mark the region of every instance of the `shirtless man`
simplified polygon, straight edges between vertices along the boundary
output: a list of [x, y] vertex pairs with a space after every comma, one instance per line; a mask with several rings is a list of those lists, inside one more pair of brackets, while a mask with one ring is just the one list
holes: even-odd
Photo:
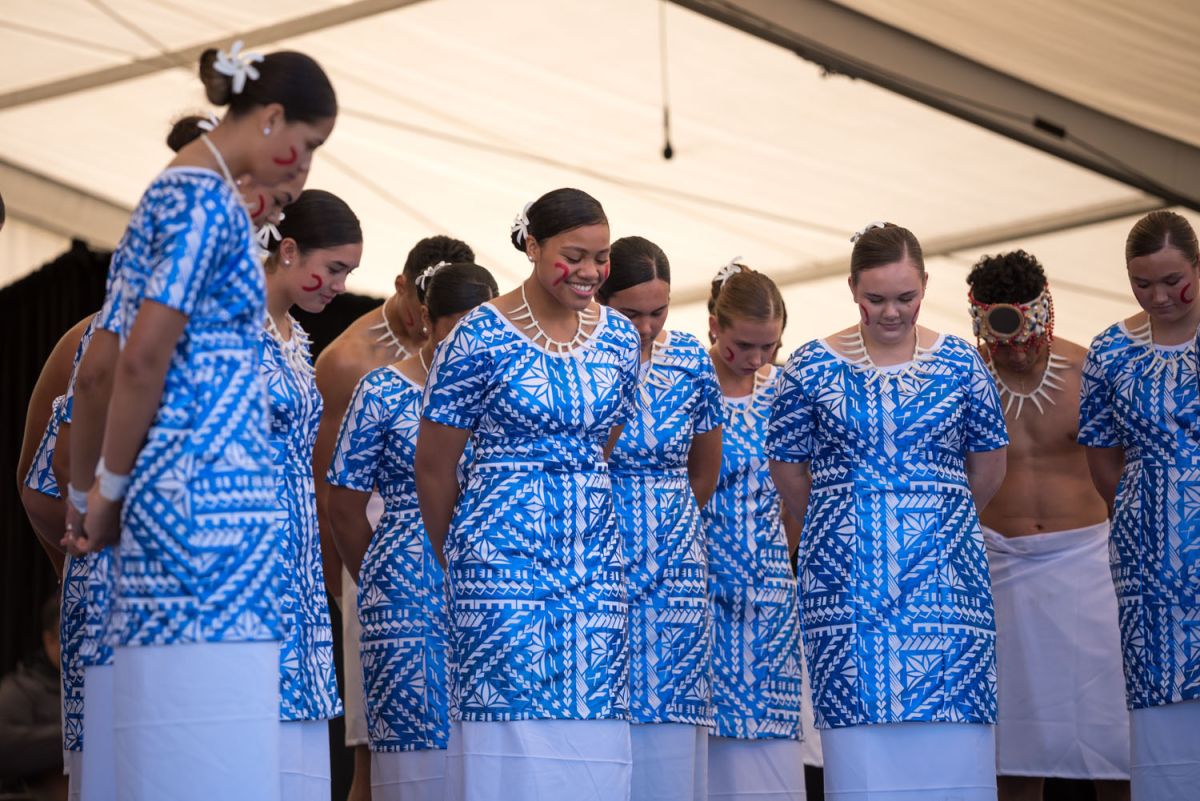
[[[363, 683], [359, 657], [359, 631], [355, 583], [343, 569], [335, 548], [327, 508], [328, 487], [325, 478], [343, 416], [360, 379], [375, 368], [391, 364], [415, 352], [426, 338], [414, 284], [416, 278], [424, 269], [440, 262], [474, 261], [473, 250], [462, 241], [441, 235], [422, 239], [410, 251], [401, 274], [395, 276], [395, 291], [381, 306], [362, 315], [323, 350], [316, 363], [316, 382], [325, 403], [314, 451], [314, 471], [326, 585], [333, 596], [341, 598], [345, 674], [346, 746], [355, 748], [355, 766], [353, 782], [347, 801], [370, 801], [370, 755], [364, 710]], [[374, 526], [382, 512], [382, 503], [376, 494], [367, 512]]]
[[1129, 799], [1129, 739], [1115, 593], [1108, 565], [1107, 507], [1092, 485], [1084, 449], [1077, 442], [1081, 373], [1087, 349], [1053, 336], [1053, 305], [1044, 269], [1032, 255], [1017, 251], [981, 259], [968, 275], [970, 310], [981, 353], [999, 389], [1010, 438], [1005, 482], [980, 516], [988, 551], [996, 612], [998, 681], [997, 763], [999, 801], [1041, 801], [1045, 777], [1094, 780], [1098, 801]]

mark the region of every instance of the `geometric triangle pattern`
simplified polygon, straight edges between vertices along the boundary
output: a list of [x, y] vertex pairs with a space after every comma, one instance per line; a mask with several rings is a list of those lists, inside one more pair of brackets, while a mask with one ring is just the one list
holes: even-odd
[[248, 216], [231, 187], [213, 171], [193, 168], [170, 168], [155, 178], [140, 200], [110, 270], [112, 292], [120, 296], [119, 333], [125, 338], [144, 299], [174, 309], [188, 318], [166, 373], [159, 408], [136, 460], [124, 504], [108, 643], [121, 646], [164, 645], [179, 643], [279, 640], [280, 543], [265, 386], [260, 370], [265, 309], [265, 278]]
[[1195, 341], [1178, 347], [1153, 345], [1148, 326], [1132, 332], [1118, 322], [1096, 337], [1090, 346], [1083, 374], [1079, 443], [1094, 448], [1124, 448], [1124, 468], [1116, 495], [1109, 546], [1110, 566], [1116, 590], [1125, 670], [1127, 705], [1133, 710], [1200, 698], [1200, 402]]
[[[111, 594], [111, 564], [113, 548], [109, 547], [97, 553], [92, 553], [73, 561], [79, 564], [72, 566], [82, 578], [82, 596], [84, 604], [84, 622], [79, 634], [78, 651], [80, 663], [84, 667], [112, 665], [112, 648], [104, 642], [104, 635], [107, 625]], [[101, 314], [95, 314], [85, 328], [73, 360], [73, 364], [60, 415], [60, 425], [67, 426], [72, 425], [76, 379], [83, 356], [90, 344], [95, 330], [102, 327]], [[74, 647], [64, 639], [62, 643], [62, 648]], [[109, 274], [109, 289], [113, 286], [112, 273]]]
[[451, 702], [456, 718], [473, 721], [624, 718], [628, 717], [628, 609], [623, 547], [613, 515], [612, 490], [603, 450], [612, 428], [636, 414], [641, 340], [630, 321], [603, 306], [591, 335], [567, 353], [551, 353], [529, 339], [489, 303], [470, 311], [438, 348], [425, 389], [424, 419], [473, 432], [473, 457], [445, 543], [450, 628]]
[[768, 456], [778, 461], [810, 464], [812, 482], [799, 553], [803, 633], [818, 728], [912, 721], [994, 723], [996, 719], [995, 625], [988, 563], [966, 469], [966, 454], [1005, 447], [1009, 441], [997, 391], [975, 348], [955, 336], [945, 336], [916, 361], [892, 371], [849, 361], [817, 339], [796, 350], [784, 369], [769, 429]]
[[450, 725], [446, 660], [448, 623], [444, 589], [445, 575], [435, 556], [421, 520], [413, 468], [423, 389], [390, 365], [373, 370], [360, 380], [342, 421], [327, 479], [329, 484], [365, 493], [377, 490], [386, 505], [364, 556], [358, 581], [358, 612], [361, 625], [360, 653], [366, 702], [365, 709], [371, 751], [394, 752], [447, 748]]
[[624, 547], [629, 596], [630, 712], [633, 723], [677, 723], [711, 727], [711, 614], [708, 598], [705, 538], [696, 501], [690, 486], [687, 465], [693, 437], [722, 425], [721, 393], [710, 358], [694, 335], [671, 330], [662, 344], [656, 346], [642, 381], [640, 409], [628, 419], [609, 461], [613, 490], [614, 515]]
[[[83, 665], [80, 659], [79, 648], [83, 633], [86, 602], [85, 598], [87, 578], [86, 559], [68, 556], [63, 575], [60, 603], [60, 666], [63, 751], [81, 751], [83, 747]], [[58, 396], [53, 401], [51, 414], [29, 469], [23, 481], [25, 487], [55, 499], [63, 499], [51, 467], [66, 396]]]
[[274, 461], [278, 540], [280, 555], [280, 613], [284, 635], [280, 647], [281, 720], [323, 720], [342, 714], [333, 659], [333, 639], [321, 557], [312, 462], [312, 455], [323, 405], [312, 371], [308, 335], [292, 318], [292, 338], [285, 347], [297, 349], [292, 358], [303, 358], [307, 365], [296, 365], [284, 352], [285, 345], [266, 330], [262, 331], [263, 357], [260, 368], [266, 386], [270, 415], [269, 438]]
[[801, 738], [802, 674], [800, 664], [800, 636], [796, 578], [792, 569], [782, 518], [782, 501], [771, 478], [765, 453], [766, 423], [775, 398], [778, 369], [772, 366], [769, 377], [745, 398], [723, 397], [723, 430], [722, 463], [716, 491], [702, 512], [706, 534], [713, 627], [712, 694], [715, 711], [714, 735], [744, 739]]

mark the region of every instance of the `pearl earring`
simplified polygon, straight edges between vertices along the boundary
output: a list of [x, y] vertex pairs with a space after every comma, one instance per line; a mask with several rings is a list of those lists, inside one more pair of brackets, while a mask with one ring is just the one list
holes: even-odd
[[264, 127], [263, 132], [264, 136], [268, 136], [269, 135], [271, 130], [269, 126], [268, 127]]

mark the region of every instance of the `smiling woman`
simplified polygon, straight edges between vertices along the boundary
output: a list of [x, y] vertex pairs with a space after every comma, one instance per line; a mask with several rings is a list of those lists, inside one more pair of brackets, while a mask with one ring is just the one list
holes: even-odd
[[[430, 370], [415, 458], [415, 473], [422, 516], [435, 553], [445, 558], [450, 626], [451, 693], [458, 701], [447, 754], [447, 799], [570, 798], [599, 801], [629, 798], [631, 760], [628, 715], [627, 601], [620, 535], [615, 525], [606, 454], [637, 403], [639, 335], [626, 318], [594, 303], [593, 295], [609, 272], [609, 231], [601, 204], [582, 191], [561, 188], [530, 204], [514, 223], [511, 240], [532, 261], [532, 274], [519, 288], [468, 313], [438, 349]], [[473, 449], [472, 465], [460, 498], [455, 470], [469, 438]]]

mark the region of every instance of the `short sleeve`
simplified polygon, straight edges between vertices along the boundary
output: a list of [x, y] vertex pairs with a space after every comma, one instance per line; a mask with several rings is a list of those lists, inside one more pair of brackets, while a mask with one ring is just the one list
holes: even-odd
[[995, 382], [975, 349], [965, 343], [964, 348], [969, 359], [967, 382], [968, 406], [965, 417], [966, 435], [965, 439], [966, 451], [971, 453], [991, 451], [1007, 446], [1009, 442], [1006, 422]]
[[363, 492], [372, 492], [376, 485], [380, 462], [386, 446], [386, 436], [389, 429], [389, 411], [380, 392], [375, 373], [370, 373], [359, 381], [341, 424], [326, 479], [329, 484]]
[[700, 361], [696, 378], [698, 397], [693, 419], [693, 434], [706, 433], [722, 425], [724, 416], [723, 400], [718, 380], [711, 360], [701, 351], [703, 357]]
[[801, 366], [806, 349], [802, 347], [790, 357], [775, 384], [776, 392], [768, 425], [765, 451], [768, 458], [778, 462], [803, 463], [811, 461], [817, 449], [818, 419], [817, 408], [803, 385], [803, 373]]
[[478, 307], [473, 313], [464, 318], [438, 347], [426, 382], [422, 414], [423, 419], [460, 429], [475, 430], [484, 410], [485, 400], [494, 376], [494, 367], [491, 349], [487, 341], [481, 334], [486, 310]]
[[1104, 366], [1100, 347], [1094, 341], [1087, 354], [1082, 373], [1078, 443], [1087, 447], [1102, 448], [1115, 447], [1122, 444], [1115, 422], [1111, 397], [1110, 381]]
[[189, 193], [185, 202], [178, 205], [167, 204], [170, 216], [157, 221], [156, 252], [162, 256], [153, 266], [143, 299], [159, 303], [190, 317], [203, 296], [205, 286], [216, 277], [216, 272], [226, 263], [233, 236], [242, 227], [231, 219], [231, 211], [224, 196], [224, 187], [212, 188], [206, 183], [179, 189]]

